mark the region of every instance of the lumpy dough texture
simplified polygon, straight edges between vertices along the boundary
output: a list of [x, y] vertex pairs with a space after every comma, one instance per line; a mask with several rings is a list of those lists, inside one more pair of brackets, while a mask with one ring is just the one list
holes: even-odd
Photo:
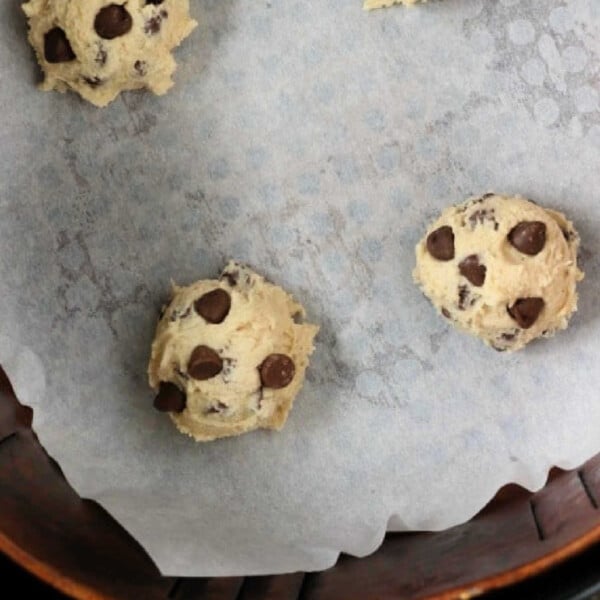
[[458, 327], [481, 338], [484, 342], [498, 350], [518, 350], [535, 338], [553, 335], [556, 331], [567, 327], [569, 318], [577, 308], [576, 285], [584, 276], [577, 266], [579, 237], [572, 224], [562, 213], [543, 208], [523, 198], [489, 194], [446, 209], [416, 247], [416, 266], [413, 278], [441, 314]]
[[304, 309], [289, 294], [243, 265], [230, 261], [219, 280], [201, 280], [188, 287], [174, 287], [172, 300], [160, 320], [153, 343], [149, 371], [150, 385], [158, 391], [154, 407], [169, 413], [179, 430], [201, 442], [236, 435], [259, 428], [282, 429], [295, 398], [301, 388], [318, 326], [303, 323]]
[[387, 8], [392, 6], [395, 4], [413, 5], [420, 2], [425, 2], [428, 0], [364, 0], [364, 8], [367, 10], [371, 10], [381, 8]]
[[31, 0], [22, 6], [29, 19], [29, 40], [35, 50], [45, 78], [41, 86], [43, 90], [76, 91], [84, 98], [101, 108], [111, 102], [121, 91], [143, 88], [147, 88], [159, 95], [166, 93], [173, 84], [172, 76], [177, 66], [171, 52], [198, 24], [189, 16], [189, 0], [122, 0], [112, 3], [107, 0]]

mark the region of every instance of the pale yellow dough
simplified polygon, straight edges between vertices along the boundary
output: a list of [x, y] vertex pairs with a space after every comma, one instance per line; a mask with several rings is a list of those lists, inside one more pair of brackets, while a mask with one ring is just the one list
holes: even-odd
[[[523, 198], [487, 194], [482, 197], [446, 209], [416, 247], [416, 264], [414, 279], [439, 312], [459, 328], [479, 337], [487, 344], [499, 350], [518, 350], [537, 337], [553, 335], [556, 331], [567, 327], [570, 316], [577, 308], [576, 285], [584, 276], [577, 266], [577, 256], [579, 237], [571, 222], [561, 213], [543, 208]], [[543, 222], [546, 226], [546, 241], [542, 250], [534, 257], [519, 251], [509, 242], [508, 235], [520, 222]], [[451, 260], [437, 260], [427, 250], [427, 235], [443, 226], [450, 226], [454, 234], [455, 257]], [[528, 328], [521, 327], [509, 313], [508, 308], [521, 298], [543, 298], [544, 306], [535, 323]], [[486, 267], [485, 282], [479, 287], [474, 285], [459, 272], [459, 265], [467, 256], [477, 255], [481, 264]]]
[[[172, 52], [191, 32], [198, 25], [189, 15], [189, 0], [164, 0], [159, 4], [148, 3], [144, 0], [31, 0], [22, 6], [29, 20], [29, 40], [35, 50], [45, 77], [40, 89], [64, 92], [70, 89], [79, 93], [83, 98], [100, 107], [105, 106], [117, 97], [120, 91], [147, 88], [159, 95], [166, 93], [173, 85], [172, 76], [176, 68]], [[113, 3], [125, 7], [131, 17], [133, 23], [129, 32], [113, 39], [102, 39], [94, 29], [95, 18], [99, 10]], [[44, 36], [51, 30], [58, 27], [64, 31], [76, 58], [67, 62], [51, 63], [46, 59], [44, 49]]]
[[[201, 442], [239, 434], [260, 428], [280, 430], [285, 423], [294, 400], [302, 385], [318, 326], [301, 322], [305, 314], [303, 307], [281, 288], [268, 282], [250, 269], [232, 261], [228, 264], [219, 280], [201, 280], [188, 287], [174, 287], [172, 300], [160, 321], [156, 332], [148, 371], [150, 385], [157, 390], [161, 382], [172, 382], [187, 395], [187, 407], [180, 413], [169, 414], [180, 431]], [[284, 354], [292, 358], [295, 364], [295, 376], [289, 385], [281, 389], [269, 389], [262, 386], [258, 368], [269, 354]], [[226, 366], [217, 377], [199, 382], [185, 373], [193, 348], [204, 344], [218, 352]], [[231, 296], [231, 310], [221, 324], [207, 323], [194, 309], [195, 300], [218, 287], [224, 290]]]
[[363, 6], [365, 10], [370, 10], [382, 8], [387, 8], [392, 6], [396, 4], [411, 5], [421, 2], [425, 2], [428, 0], [364, 0], [364, 4]]

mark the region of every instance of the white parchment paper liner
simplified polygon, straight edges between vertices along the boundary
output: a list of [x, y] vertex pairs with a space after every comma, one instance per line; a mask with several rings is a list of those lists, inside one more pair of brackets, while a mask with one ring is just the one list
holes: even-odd
[[[34, 427], [80, 495], [98, 500], [141, 542], [166, 575], [255, 574], [326, 568], [343, 551], [363, 556], [377, 548], [389, 523], [396, 529], [441, 529], [469, 519], [508, 481], [539, 489], [550, 466], [575, 467], [600, 449], [598, 276], [600, 116], [599, 110], [600, 8], [596, 0], [497, 2], [457, 0], [365, 14], [358, 0], [249, 2], [223, 0], [192, 3], [201, 26], [180, 50], [176, 88], [165, 98], [129, 93], [101, 112], [70, 95], [42, 94], [34, 89], [35, 71], [17, 2], [2, 2], [0, 16], [0, 358], [22, 399], [35, 408]], [[156, 316], [172, 277], [181, 284], [216, 275], [229, 256], [245, 261], [296, 295], [322, 329], [307, 381], [282, 434], [263, 432], [201, 446], [176, 433], [169, 419], [153, 410], [145, 372]], [[583, 270], [580, 309], [568, 331], [515, 355], [501, 355], [448, 328], [412, 285], [413, 247], [428, 223], [445, 205], [488, 190], [522, 194], [567, 213], [581, 232]]]

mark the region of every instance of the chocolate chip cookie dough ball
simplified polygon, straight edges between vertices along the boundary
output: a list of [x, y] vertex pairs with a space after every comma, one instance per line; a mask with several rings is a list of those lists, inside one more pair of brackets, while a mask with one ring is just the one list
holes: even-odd
[[174, 287], [172, 300], [166, 309], [157, 328], [148, 371], [150, 384], [157, 392], [154, 407], [169, 414], [180, 431], [202, 442], [240, 434], [259, 428], [282, 429], [295, 398], [301, 388], [318, 327], [303, 322], [304, 310], [289, 294], [243, 265], [230, 261], [219, 280], [202, 280], [188, 287]]
[[484, 342], [498, 350], [518, 350], [534, 339], [543, 336], [547, 337], [567, 327], [569, 319], [577, 307], [576, 285], [584, 276], [577, 266], [579, 237], [571, 222], [561, 213], [543, 208], [523, 198], [488, 194], [446, 209], [415, 248], [417, 264], [413, 274], [416, 282], [441, 314], [458, 327], [481, 338]]
[[171, 52], [198, 24], [189, 16], [189, 0], [121, 0], [114, 2], [107, 0], [30, 0], [22, 6], [29, 20], [29, 40], [34, 48], [45, 76], [42, 89], [64, 91], [72, 89], [97, 106], [105, 106], [124, 90], [147, 88], [158, 94], [164, 94], [173, 85], [172, 75], [177, 67]]
[[371, 10], [381, 8], [388, 8], [396, 4], [413, 5], [419, 2], [425, 2], [428, 0], [364, 0], [363, 6], [365, 10]]

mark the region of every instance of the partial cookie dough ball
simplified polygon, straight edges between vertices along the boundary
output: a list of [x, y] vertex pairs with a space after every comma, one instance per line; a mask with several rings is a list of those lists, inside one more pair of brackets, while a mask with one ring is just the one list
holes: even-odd
[[419, 2], [427, 2], [427, 0], [364, 0], [364, 4], [363, 6], [365, 10], [371, 10], [381, 8], [387, 8], [392, 6], [396, 4], [413, 5]]
[[458, 327], [481, 338], [484, 342], [498, 350], [516, 351], [535, 338], [552, 336], [557, 330], [566, 329], [570, 317], [577, 307], [576, 285], [584, 276], [577, 266], [579, 237], [572, 224], [562, 213], [543, 208], [519, 196], [513, 197], [486, 195], [446, 209], [416, 247], [416, 267], [413, 274], [416, 282], [441, 314]]
[[113, 2], [109, 0], [30, 0], [22, 6], [29, 20], [29, 40], [35, 50], [45, 76], [41, 89], [64, 92], [71, 88], [93, 104], [102, 107], [114, 100], [121, 91], [146, 88], [161, 96], [173, 86], [172, 76], [177, 66], [171, 52], [190, 34], [197, 24], [189, 15], [189, 0], [120, 0]]
[[168, 413], [180, 431], [202, 442], [240, 434], [259, 428], [280, 430], [285, 423], [294, 400], [302, 385], [318, 326], [303, 323], [304, 309], [286, 292], [243, 265], [230, 261], [219, 280], [201, 280], [188, 287], [174, 287], [172, 300], [162, 316], [157, 329], [148, 371], [150, 385], [158, 391], [154, 407]]

